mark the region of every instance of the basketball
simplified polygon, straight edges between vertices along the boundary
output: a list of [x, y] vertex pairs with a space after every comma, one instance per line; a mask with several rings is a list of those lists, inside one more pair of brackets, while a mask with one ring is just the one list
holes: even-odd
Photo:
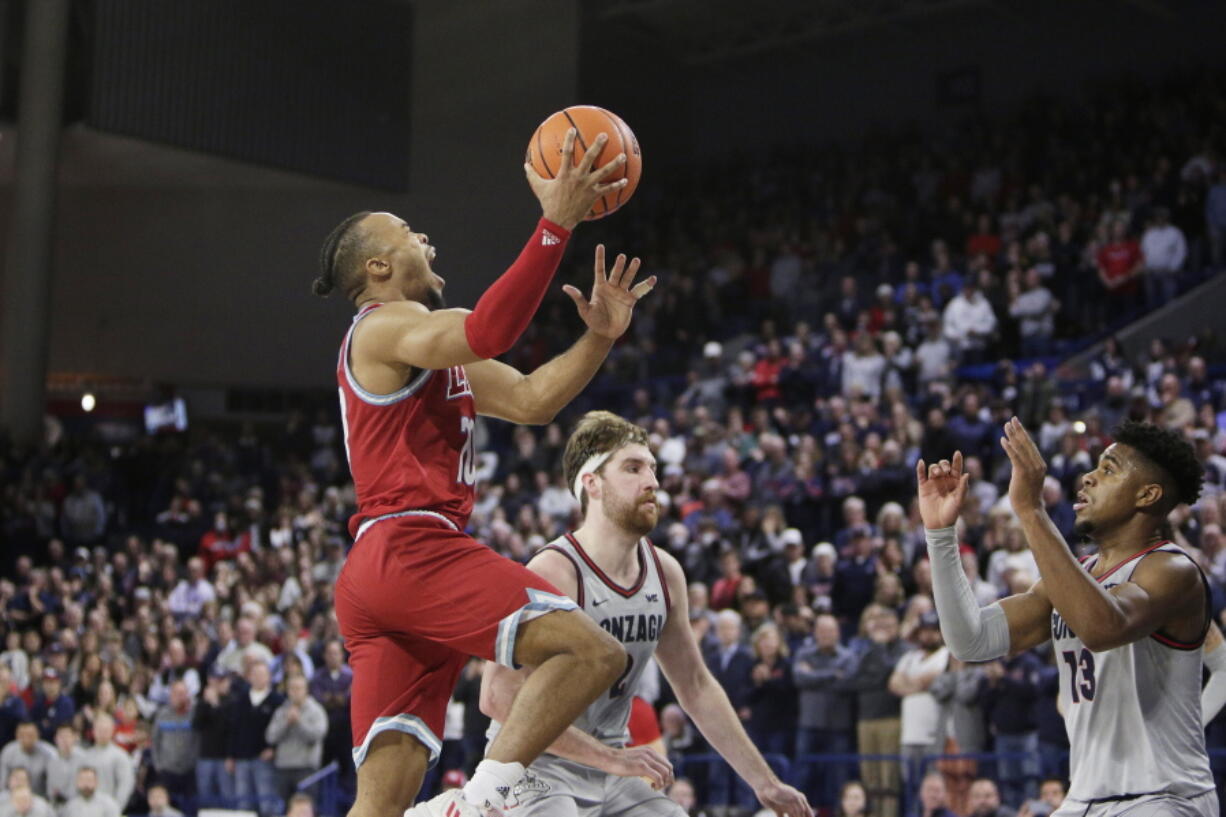
[[578, 131], [574, 152], [574, 162], [576, 166], [600, 133], [607, 133], [608, 140], [592, 167], [597, 168], [611, 161], [623, 151], [628, 159], [623, 167], [610, 173], [602, 182], [613, 182], [625, 178], [629, 181], [625, 187], [607, 194], [598, 200], [586, 219], [595, 220], [613, 213], [629, 201], [637, 188], [641, 176], [642, 162], [639, 143], [630, 127], [616, 114], [597, 106], [580, 105], [568, 107], [551, 115], [537, 128], [528, 146], [527, 160], [542, 177], [549, 179], [554, 178], [560, 166], [562, 150], [566, 133], [572, 127]]

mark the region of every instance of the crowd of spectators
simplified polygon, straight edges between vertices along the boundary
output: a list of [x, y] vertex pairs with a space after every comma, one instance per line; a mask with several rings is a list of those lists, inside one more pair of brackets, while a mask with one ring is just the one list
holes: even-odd
[[[1157, 306], [1222, 262], [1226, 246], [1226, 167], [1212, 147], [1222, 121], [1220, 76], [1156, 87], [1122, 86], [1083, 108], [1038, 101], [1012, 119], [975, 124], [953, 136], [871, 138], [855, 150], [809, 151], [755, 167], [737, 161], [668, 189], [693, 205], [666, 208], [645, 189], [620, 225], [618, 246], [638, 251], [661, 280], [602, 375], [561, 421], [538, 430], [481, 423], [480, 487], [469, 530], [501, 554], [520, 561], [576, 522], [577, 504], [560, 476], [568, 417], [592, 405], [619, 411], [648, 429], [659, 466], [663, 515], [653, 538], [687, 568], [694, 634], [756, 742], [828, 811], [893, 817], [905, 801], [920, 815], [1047, 814], [1067, 771], [1067, 740], [1055, 703], [1056, 672], [1049, 650], [970, 667], [943, 649], [914, 499], [913, 463], [963, 450], [973, 483], [960, 525], [964, 565], [982, 603], [1028, 587], [1038, 570], [1006, 500], [1007, 462], [997, 443], [1002, 422], [1016, 413], [1033, 430], [1050, 465], [1044, 501], [1073, 548], [1071, 497], [1121, 419], [1148, 419], [1186, 432], [1206, 468], [1206, 489], [1197, 505], [1172, 514], [1172, 532], [1212, 577], [1215, 613], [1225, 608], [1226, 387], [1213, 373], [1219, 354], [1203, 336], [1129, 349], [1109, 341], [1078, 391], [1050, 375], [1051, 359], [1134, 306]], [[44, 446], [0, 445], [0, 531], [8, 564], [0, 583], [0, 817], [171, 815], [214, 803], [305, 817], [312, 810], [312, 772], [335, 760], [341, 785], [352, 784], [348, 705], [351, 676], [332, 607], [332, 588], [344, 562], [354, 501], [336, 413], [325, 407], [309, 417], [297, 411], [279, 428], [213, 428], [116, 444], [52, 426]], [[751, 808], [751, 794], [720, 768], [662, 680], [637, 691], [659, 711], [665, 749], [686, 777], [672, 793], [696, 813], [715, 803]], [[478, 759], [486, 722], [477, 707], [480, 664], [474, 660], [458, 686], [432, 788]], [[551, 301], [511, 359], [529, 370], [574, 337], [563, 304]], [[1212, 724], [1211, 745], [1226, 746], [1226, 728]]]

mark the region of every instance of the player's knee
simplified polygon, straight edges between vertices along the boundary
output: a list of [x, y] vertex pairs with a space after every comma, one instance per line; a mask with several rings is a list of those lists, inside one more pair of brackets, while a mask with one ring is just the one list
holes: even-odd
[[578, 655], [594, 678], [598, 678], [607, 686], [615, 682], [622, 674], [627, 666], [628, 656], [622, 644], [603, 630], [599, 630], [595, 638], [591, 640]]

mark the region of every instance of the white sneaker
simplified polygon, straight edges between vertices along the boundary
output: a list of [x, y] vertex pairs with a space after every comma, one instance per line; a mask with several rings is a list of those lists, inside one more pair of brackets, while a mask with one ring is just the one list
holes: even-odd
[[440, 794], [426, 802], [420, 803], [404, 812], [404, 817], [491, 817], [494, 812], [484, 812], [466, 801], [461, 789], [451, 789]]

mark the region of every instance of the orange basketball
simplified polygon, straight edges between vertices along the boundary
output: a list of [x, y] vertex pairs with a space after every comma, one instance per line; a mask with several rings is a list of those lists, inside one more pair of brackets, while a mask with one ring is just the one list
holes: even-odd
[[578, 163], [600, 133], [606, 133], [609, 138], [592, 167], [601, 167], [623, 151], [628, 159], [622, 168], [612, 172], [601, 181], [607, 183], [625, 178], [629, 180], [625, 187], [607, 194], [598, 199], [586, 219], [592, 220], [601, 218], [615, 211], [629, 201], [637, 188], [641, 174], [642, 162], [639, 143], [628, 125], [614, 113], [595, 106], [580, 105], [569, 107], [550, 116], [537, 128], [528, 147], [527, 159], [541, 176], [548, 179], [555, 177], [560, 167], [562, 147], [567, 130], [573, 127], [578, 131], [574, 152], [574, 164]]

